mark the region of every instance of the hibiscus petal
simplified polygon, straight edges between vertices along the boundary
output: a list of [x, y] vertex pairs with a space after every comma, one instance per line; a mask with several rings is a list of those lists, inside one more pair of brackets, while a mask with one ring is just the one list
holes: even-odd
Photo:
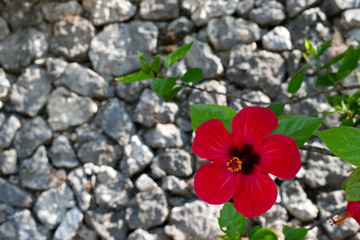
[[258, 150], [260, 157], [260, 162], [258, 166], [263, 171], [271, 174], [283, 179], [288, 179], [292, 178], [297, 174], [301, 167], [301, 160], [299, 151], [297, 147], [296, 143], [293, 138], [280, 134], [271, 134], [265, 138], [263, 143]]
[[350, 215], [352, 217], [360, 224], [360, 201], [349, 201], [347, 205], [347, 211]]
[[192, 150], [198, 157], [206, 159], [210, 161], [214, 161], [221, 160], [226, 161], [232, 158], [230, 155], [230, 150], [233, 146], [232, 137], [230, 133], [226, 129], [223, 124], [221, 120], [217, 119], [212, 119], [202, 124], [197, 128], [195, 137], [192, 146]]
[[234, 208], [240, 213], [244, 215], [245, 217], [250, 218], [264, 214], [267, 211], [273, 206], [277, 198], [277, 188], [275, 183], [268, 174], [262, 172], [257, 169], [254, 173], [246, 175], [242, 174], [238, 174], [236, 181], [237, 181], [235, 193], [233, 199]]
[[231, 123], [232, 133], [234, 137], [234, 141], [241, 144], [246, 143], [246, 144], [259, 145], [264, 139], [268, 135], [275, 129], [278, 124], [278, 120], [275, 114], [269, 109], [262, 107], [247, 107], [238, 112], [238, 113], [233, 119]]
[[235, 174], [228, 170], [226, 164], [219, 162], [214, 162], [202, 165], [197, 171], [195, 175], [194, 182], [194, 187], [195, 191], [200, 199], [210, 204], [222, 204], [230, 200], [234, 194], [236, 182], [236, 174]]

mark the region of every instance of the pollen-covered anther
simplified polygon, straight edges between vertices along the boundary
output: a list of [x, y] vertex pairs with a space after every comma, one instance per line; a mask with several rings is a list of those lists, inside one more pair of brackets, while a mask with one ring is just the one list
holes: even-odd
[[339, 226], [343, 224], [345, 221], [346, 220], [350, 218], [351, 216], [351, 214], [347, 212], [346, 212], [344, 216], [338, 216], [330, 219], [329, 221], [331, 225], [331, 226], [335, 225]]
[[241, 171], [242, 167], [242, 161], [240, 161], [240, 159], [236, 157], [233, 157], [233, 158], [227, 161], [228, 170], [230, 170], [232, 172], [237, 172]]

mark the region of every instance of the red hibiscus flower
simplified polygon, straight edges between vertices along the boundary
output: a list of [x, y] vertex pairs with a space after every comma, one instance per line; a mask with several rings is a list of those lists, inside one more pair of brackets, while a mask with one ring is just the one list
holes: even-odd
[[201, 158], [207, 159], [210, 163], [202, 165], [195, 174], [194, 183], [195, 190], [201, 200], [211, 204], [222, 204], [233, 198], [233, 205], [238, 212], [249, 218], [261, 215], [271, 208], [275, 202], [277, 197], [277, 188], [275, 183], [271, 178], [268, 173], [272, 174], [283, 179], [293, 178], [300, 169], [301, 165], [300, 154], [295, 141], [290, 137], [280, 134], [269, 134], [275, 129], [278, 124], [278, 120], [274, 113], [270, 110], [262, 107], [246, 107], [240, 111], [232, 120], [231, 125], [232, 132], [230, 134], [219, 119], [212, 119], [202, 124], [197, 128], [192, 147], [193, 152]]
[[330, 221], [331, 225], [336, 225], [338, 226], [344, 223], [344, 221], [350, 218], [350, 217], [354, 218], [360, 225], [360, 201], [349, 201], [347, 205], [347, 207], [346, 212], [344, 216], [338, 216], [334, 218], [330, 218], [332, 219]]

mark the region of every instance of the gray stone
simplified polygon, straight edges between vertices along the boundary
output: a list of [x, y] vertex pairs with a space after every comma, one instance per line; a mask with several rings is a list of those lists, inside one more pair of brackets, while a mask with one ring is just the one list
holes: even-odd
[[284, 27], [282, 26], [277, 26], [262, 37], [262, 46], [266, 49], [270, 51], [281, 51], [292, 50], [293, 46], [291, 40], [290, 32]]
[[9, 105], [7, 106], [10, 110], [25, 114], [31, 117], [35, 117], [45, 104], [49, 96], [51, 88], [51, 82], [47, 79], [49, 78], [46, 71], [43, 69], [38, 67], [32, 66], [33, 67], [26, 68], [18, 79], [15, 84], [12, 85], [11, 92], [9, 95]]
[[292, 41], [294, 47], [303, 51], [305, 50], [304, 43], [305, 38], [314, 43], [317, 44], [321, 43], [329, 39], [330, 34], [330, 30], [327, 26], [325, 13], [319, 8], [312, 8], [307, 10], [306, 10], [299, 15], [291, 21], [286, 24], [285, 26], [289, 31], [291, 35]]
[[140, 4], [140, 15], [142, 19], [155, 21], [164, 20], [171, 20], [176, 18], [179, 16], [180, 10], [177, 0], [143, 0]]
[[97, 112], [98, 108], [95, 102], [94, 102], [88, 97], [81, 97], [74, 93], [69, 91], [62, 87], [57, 87], [52, 93], [47, 104], [48, 118], [48, 122], [51, 127], [54, 131], [61, 131], [84, 123], [87, 121]]
[[136, 81], [138, 82], [128, 83], [116, 82], [116, 92], [117, 96], [118, 96], [125, 101], [128, 102], [132, 103], [133, 102], [137, 102], [141, 95], [141, 94], [145, 88], [149, 87], [150, 85], [151, 80], [149, 79], [150, 80]]
[[331, 16], [335, 15], [344, 10], [354, 8], [360, 8], [360, 2], [356, 0], [325, 0], [323, 4], [324, 7], [328, 14]]
[[50, 22], [54, 22], [59, 21], [66, 17], [70, 16], [74, 16], [81, 15], [82, 11], [81, 5], [76, 1], [74, 0], [70, 0], [72, 1], [64, 2], [46, 2], [41, 5], [41, 9], [45, 19]]
[[47, 239], [46, 236], [42, 235], [34, 219], [31, 215], [31, 213], [28, 209], [24, 209], [15, 213], [9, 220], [0, 226], [0, 238], [4, 240], [11, 240], [15, 239], [28, 240], [32, 240], [34, 239], [39, 240], [43, 240]]
[[87, 142], [81, 145], [78, 151], [78, 156], [80, 160], [84, 163], [90, 162], [99, 165], [105, 165], [114, 166], [116, 161], [121, 157], [122, 152], [119, 146], [114, 144], [108, 140], [105, 136], [101, 135], [100, 134], [99, 138], [93, 141]]
[[283, 233], [282, 232], [282, 230], [284, 225], [288, 225], [288, 215], [286, 209], [279, 204], [274, 204], [269, 210], [262, 215], [258, 217], [261, 226], [275, 230], [277, 234]]
[[13, 174], [18, 172], [17, 159], [16, 150], [14, 149], [8, 149], [10, 150], [6, 150], [0, 153], [0, 171], [1, 173], [6, 175]]
[[7, 220], [10, 216], [14, 214], [15, 212], [14, 208], [13, 208], [9, 205], [8, 204], [0, 203], [0, 225]]
[[97, 117], [95, 121], [98, 126], [111, 138], [117, 142], [121, 146], [125, 146], [129, 142], [130, 136], [135, 133], [135, 128], [133, 124], [130, 116], [127, 112], [123, 103], [117, 99], [113, 99], [107, 103], [101, 113]]
[[[326, 192], [320, 193], [317, 197], [317, 204], [320, 211], [320, 216], [323, 220], [323, 218], [334, 218], [337, 216], [333, 214], [343, 209], [343, 215], [345, 214], [347, 201], [346, 200], [345, 192], [342, 190], [336, 190], [338, 191]], [[333, 240], [340, 239], [344, 239], [353, 235], [360, 230], [359, 224], [352, 218], [350, 218], [343, 223], [339, 226], [332, 226], [330, 222], [331, 221], [327, 221], [322, 224], [323, 227], [328, 234]]]
[[6, 39], [4, 38], [11, 33], [10, 32], [10, 31], [8, 27], [7, 23], [4, 19], [0, 17], [0, 40]]
[[131, 1], [125, 0], [83, 0], [83, 5], [86, 10], [90, 12], [90, 18], [94, 25], [97, 26], [105, 25], [110, 23], [126, 21], [133, 17], [135, 15], [137, 8]]
[[111, 211], [101, 209], [97, 210], [90, 210], [85, 213], [85, 220], [87, 224], [93, 228], [102, 239], [115, 240], [121, 240], [126, 239], [127, 235], [128, 228], [124, 219], [125, 217], [125, 211], [109, 212]]
[[318, 0], [289, 0], [287, 1], [286, 2], [286, 10], [289, 17], [291, 18], [297, 15], [304, 10], [309, 8], [314, 5], [317, 1]]
[[83, 224], [84, 225], [81, 225], [77, 232], [77, 236], [78, 240], [98, 240], [98, 238], [97, 234], [94, 230], [87, 227]]
[[279, 84], [283, 81], [285, 74], [285, 60], [278, 54], [266, 51], [255, 52], [250, 45], [238, 45], [231, 49], [230, 56], [229, 67], [226, 74], [232, 83], [241, 86], [245, 86], [250, 89], [260, 89], [267, 95], [273, 98], [276, 97], [279, 90]]
[[66, 67], [69, 64], [62, 58], [56, 58], [50, 57], [46, 59], [46, 63], [45, 63], [48, 74], [53, 77], [56, 78], [60, 77], [65, 71]]
[[20, 175], [21, 183], [22, 187], [27, 188], [34, 190], [45, 190], [55, 186], [62, 182], [66, 179], [66, 175], [63, 170], [55, 171], [51, 166], [48, 159], [46, 150], [44, 146], [40, 146], [31, 158], [22, 160], [20, 166]]
[[308, 199], [307, 195], [303, 189], [298, 181], [294, 180], [288, 180], [281, 183], [282, 202], [288, 211], [294, 216], [302, 221], [310, 221], [316, 219], [318, 212], [317, 206], [313, 204], [310, 199]]
[[21, 126], [21, 123], [18, 118], [13, 115], [9, 117], [2, 126], [0, 130], [0, 149], [4, 149], [8, 148], [11, 144], [15, 136], [15, 135]]
[[73, 148], [72, 147], [70, 142], [67, 137], [61, 135], [59, 136], [58, 136], [53, 140], [52, 145], [48, 153], [52, 163], [57, 167], [60, 168], [64, 167], [67, 168], [73, 168], [78, 166], [79, 162], [76, 156], [76, 154]]
[[165, 233], [171, 237], [175, 240], [197, 239], [203, 239], [214, 240], [218, 239], [217, 235], [222, 235], [218, 225], [218, 221], [219, 213], [221, 206], [217, 205], [209, 205], [206, 203], [199, 200], [187, 203], [183, 206], [175, 207], [171, 211], [169, 224], [165, 226]]
[[4, 17], [8, 22], [10, 25], [12, 29], [17, 29], [26, 28], [32, 26], [36, 26], [40, 24], [43, 20], [43, 18], [39, 6], [33, 3], [35, 2], [23, 1], [11, 1], [11, 2], [2, 12]]
[[24, 30], [15, 32], [8, 36], [7, 38], [0, 42], [0, 63], [4, 69], [8, 70], [15, 71], [30, 64], [34, 59], [42, 57], [46, 53], [48, 48], [48, 44], [45, 33], [34, 28], [27, 28]]
[[[0, 70], [0, 100], [6, 100], [7, 97], [10, 90], [11, 85], [7, 75], [3, 69], [1, 67]], [[1, 37], [1, 32], [0, 35]]]
[[227, 16], [220, 19], [211, 19], [207, 26], [207, 33], [209, 40], [216, 50], [221, 51], [228, 50], [232, 47], [238, 43], [248, 43], [260, 40], [260, 32], [261, 30], [257, 24], [251, 21], [246, 20], [241, 18], [235, 18], [231, 16]]
[[163, 190], [170, 192], [172, 194], [177, 195], [181, 195], [186, 196], [190, 192], [189, 189], [189, 183], [184, 180], [181, 179], [171, 175], [170, 176], [166, 176], [164, 180], [163, 181], [162, 186]]
[[244, 90], [246, 91], [237, 91], [233, 93], [230, 94], [236, 96], [241, 96], [241, 97], [250, 101], [252, 102], [242, 101], [241, 99], [237, 99], [235, 98], [230, 100], [230, 102], [228, 106], [233, 109], [237, 112], [241, 110], [243, 108], [249, 106], [253, 106], [254, 104], [254, 102], [261, 102], [270, 104], [271, 100], [269, 97], [262, 92], [260, 91], [248, 91]]
[[122, 159], [120, 163], [120, 168], [124, 174], [131, 177], [132, 176], [137, 173], [138, 173], [146, 168], [151, 162], [154, 156], [154, 155], [149, 147], [143, 143], [137, 135], [135, 135], [131, 137], [129, 144], [124, 147], [124, 154]]
[[147, 174], [142, 174], [135, 182], [135, 184], [136, 188], [140, 191], [150, 191], [158, 186], [154, 181], [154, 180], [150, 178]]
[[123, 75], [139, 69], [139, 61], [137, 51], [144, 53], [145, 55], [149, 55], [155, 50], [157, 46], [158, 29], [152, 22], [146, 22], [134, 21], [130, 23], [111, 24], [106, 26], [103, 31], [98, 34], [91, 42], [89, 53], [89, 56], [94, 69], [101, 74], [108, 75], [122, 76]]
[[213, 18], [220, 17], [226, 15], [232, 15], [235, 11], [239, 0], [200, 0], [196, 1], [190, 0], [182, 0], [181, 3], [181, 8], [186, 12], [190, 13], [192, 21], [198, 26], [206, 25], [210, 19]]
[[157, 187], [149, 191], [139, 192], [131, 202], [129, 207], [126, 210], [126, 222], [130, 229], [142, 228], [143, 229], [148, 229], [153, 227], [162, 225], [165, 221], [168, 215], [167, 204], [164, 191], [161, 188]]
[[65, 216], [67, 210], [75, 206], [74, 194], [70, 188], [66, 183], [62, 183], [59, 187], [50, 189], [41, 193], [38, 197], [34, 207], [34, 212], [41, 223], [50, 229], [54, 229], [62, 220]]
[[0, 202], [8, 204], [14, 207], [26, 208], [30, 208], [33, 206], [34, 200], [32, 195], [21, 189], [16, 186], [9, 183], [5, 180], [1, 178], [0, 179]]
[[262, 26], [274, 26], [279, 24], [283, 21], [284, 21], [286, 17], [285, 10], [284, 6], [279, 2], [275, 1], [265, 1], [260, 7], [252, 9], [249, 14], [249, 18], [253, 21]]
[[17, 153], [17, 157], [21, 159], [28, 157], [33, 153], [36, 148], [42, 144], [46, 143], [50, 141], [52, 137], [52, 132], [44, 120], [40, 117], [36, 117], [28, 120], [22, 120], [22, 126], [16, 134], [13, 143], [15, 147]]
[[158, 123], [173, 123], [175, 120], [175, 116], [178, 112], [179, 108], [177, 104], [172, 102], [166, 102], [162, 99], [157, 96], [155, 92], [149, 89], [145, 89], [142, 93], [139, 101], [135, 108], [133, 117], [134, 121], [139, 123], [147, 127], [151, 127]]
[[[188, 102], [189, 106], [196, 104], [213, 104], [222, 105], [226, 106], [227, 104], [225, 95], [208, 93], [207, 91], [203, 92], [197, 89], [193, 89], [190, 94], [188, 98]], [[198, 88], [207, 90], [208, 91], [215, 91], [224, 94], [226, 94], [226, 88], [224, 82], [220, 82], [215, 80], [209, 80], [211, 81], [206, 81], [197, 85]]]
[[173, 42], [180, 42], [185, 36], [189, 34], [194, 30], [195, 26], [193, 22], [184, 16], [180, 16], [180, 17], [176, 19], [169, 23], [165, 33], [166, 35], [161, 37], [163, 38], [158, 40], [160, 41], [164, 38], [168, 39], [168, 41]]
[[56, 86], [64, 86], [76, 93], [83, 96], [87, 96], [97, 98], [104, 98], [109, 96], [112, 94], [108, 91], [110, 90], [107, 82], [104, 78], [95, 72], [90, 69], [83, 66], [77, 63], [71, 63], [66, 66], [64, 73], [59, 79], [55, 81]]
[[191, 157], [189, 153], [181, 149], [166, 149], [166, 150], [158, 154], [151, 165], [152, 175], [157, 178], [162, 178], [167, 175], [173, 175], [179, 177], [186, 177], [190, 176], [193, 172], [192, 166]]
[[359, 17], [360, 12], [360, 8], [356, 8], [358, 9], [351, 9], [345, 10], [342, 14], [342, 22], [341, 20], [342, 26], [346, 29], [359, 28], [360, 26], [360, 15]]
[[81, 224], [84, 217], [83, 213], [76, 207], [74, 207], [66, 213], [65, 217], [64, 217], [59, 226], [56, 230], [54, 234], [54, 240], [71, 240], [77, 235], [77, 231], [79, 228]]
[[76, 16], [74, 17], [69, 16], [58, 22], [54, 25], [53, 32], [53, 36], [51, 39], [50, 50], [55, 53], [63, 56], [71, 60], [82, 60], [86, 58], [90, 43], [95, 34], [95, 29], [92, 25], [87, 19]]
[[140, 228], [138, 229], [137, 229], [128, 236], [127, 240], [157, 240], [156, 236]]
[[239, 2], [236, 9], [236, 13], [241, 17], [247, 17], [249, 12], [255, 7], [255, 0], [239, 0]]
[[157, 124], [154, 128], [147, 131], [144, 137], [145, 137], [145, 141], [150, 147], [157, 148], [175, 147], [179, 147], [183, 146], [183, 141], [181, 137], [181, 133], [179, 129], [173, 124]]
[[90, 124], [86, 123], [76, 128], [75, 133], [76, 131], [75, 136], [73, 140], [76, 141], [75, 146], [76, 144], [75, 148], [77, 148], [84, 143], [97, 140], [98, 138], [102, 138], [104, 136], [101, 134], [101, 130], [95, 125], [97, 124], [92, 123]]
[[85, 212], [89, 209], [92, 196], [91, 196], [90, 192], [92, 188], [91, 182], [89, 180], [84, 170], [84, 168], [80, 167], [75, 169], [69, 173], [67, 178], [69, 183], [73, 190], [77, 201], [77, 203], [80, 209]]
[[96, 202], [101, 208], [108, 209], [120, 209], [127, 206], [130, 202], [131, 192], [134, 187], [130, 179], [125, 176], [119, 172], [112, 168], [107, 166], [101, 166], [99, 173], [97, 176], [96, 181], [95, 196]]
[[[191, 68], [200, 68], [203, 70], [204, 78], [213, 78], [218, 76], [222, 74], [224, 70], [221, 61], [219, 57], [215, 55], [208, 43], [203, 42], [199, 41], [195, 41], [190, 51], [184, 57], [187, 65]], [[185, 37], [185, 43], [189, 43], [195, 40], [191, 37]]]

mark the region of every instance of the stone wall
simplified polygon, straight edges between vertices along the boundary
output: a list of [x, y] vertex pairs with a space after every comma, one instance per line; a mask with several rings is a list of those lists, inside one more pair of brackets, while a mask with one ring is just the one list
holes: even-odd
[[[165, 103], [150, 90], [148, 81], [125, 84], [116, 82], [112, 79], [139, 70], [137, 50], [149, 57], [157, 52], [163, 56], [183, 44], [195, 40], [192, 50], [181, 61], [170, 68], [169, 73], [180, 76], [190, 67], [201, 67], [207, 80], [197, 84], [198, 87], [244, 97], [254, 101], [270, 102], [287, 100], [287, 81], [304, 62], [301, 58], [305, 38], [318, 44], [333, 37], [333, 43], [325, 58], [332, 56], [355, 44], [360, 35], [360, 1], [351, 0], [107, 0], [49, 1], [37, 0], [0, 0], [0, 240], [21, 239], [139, 239], [154, 240], [217, 239], [216, 234], [220, 233], [217, 222], [220, 206], [211, 206], [197, 199], [192, 183], [196, 169], [207, 160], [197, 158], [191, 151], [192, 131], [189, 115], [189, 105], [203, 103], [226, 105], [238, 110], [250, 104], [237, 99], [185, 88], [172, 102]], [[302, 169], [293, 180], [276, 179], [279, 189], [279, 197], [273, 208], [262, 216], [249, 220], [249, 226], [257, 224], [275, 229], [281, 235], [282, 225], [303, 226], [320, 219], [333, 217], [333, 212], [346, 208], [345, 194], [339, 187], [354, 167], [336, 158], [302, 151]], [[338, 227], [331, 226], [327, 221], [310, 231], [306, 239], [360, 239], [359, 226], [353, 219]], [[324, 97], [317, 97], [286, 108], [286, 113], [313, 116], [330, 108]], [[314, 91], [314, 77], [308, 76], [299, 94], [303, 95]], [[336, 118], [326, 115], [324, 127], [336, 124]], [[317, 139], [310, 139], [313, 145], [324, 147]]]

